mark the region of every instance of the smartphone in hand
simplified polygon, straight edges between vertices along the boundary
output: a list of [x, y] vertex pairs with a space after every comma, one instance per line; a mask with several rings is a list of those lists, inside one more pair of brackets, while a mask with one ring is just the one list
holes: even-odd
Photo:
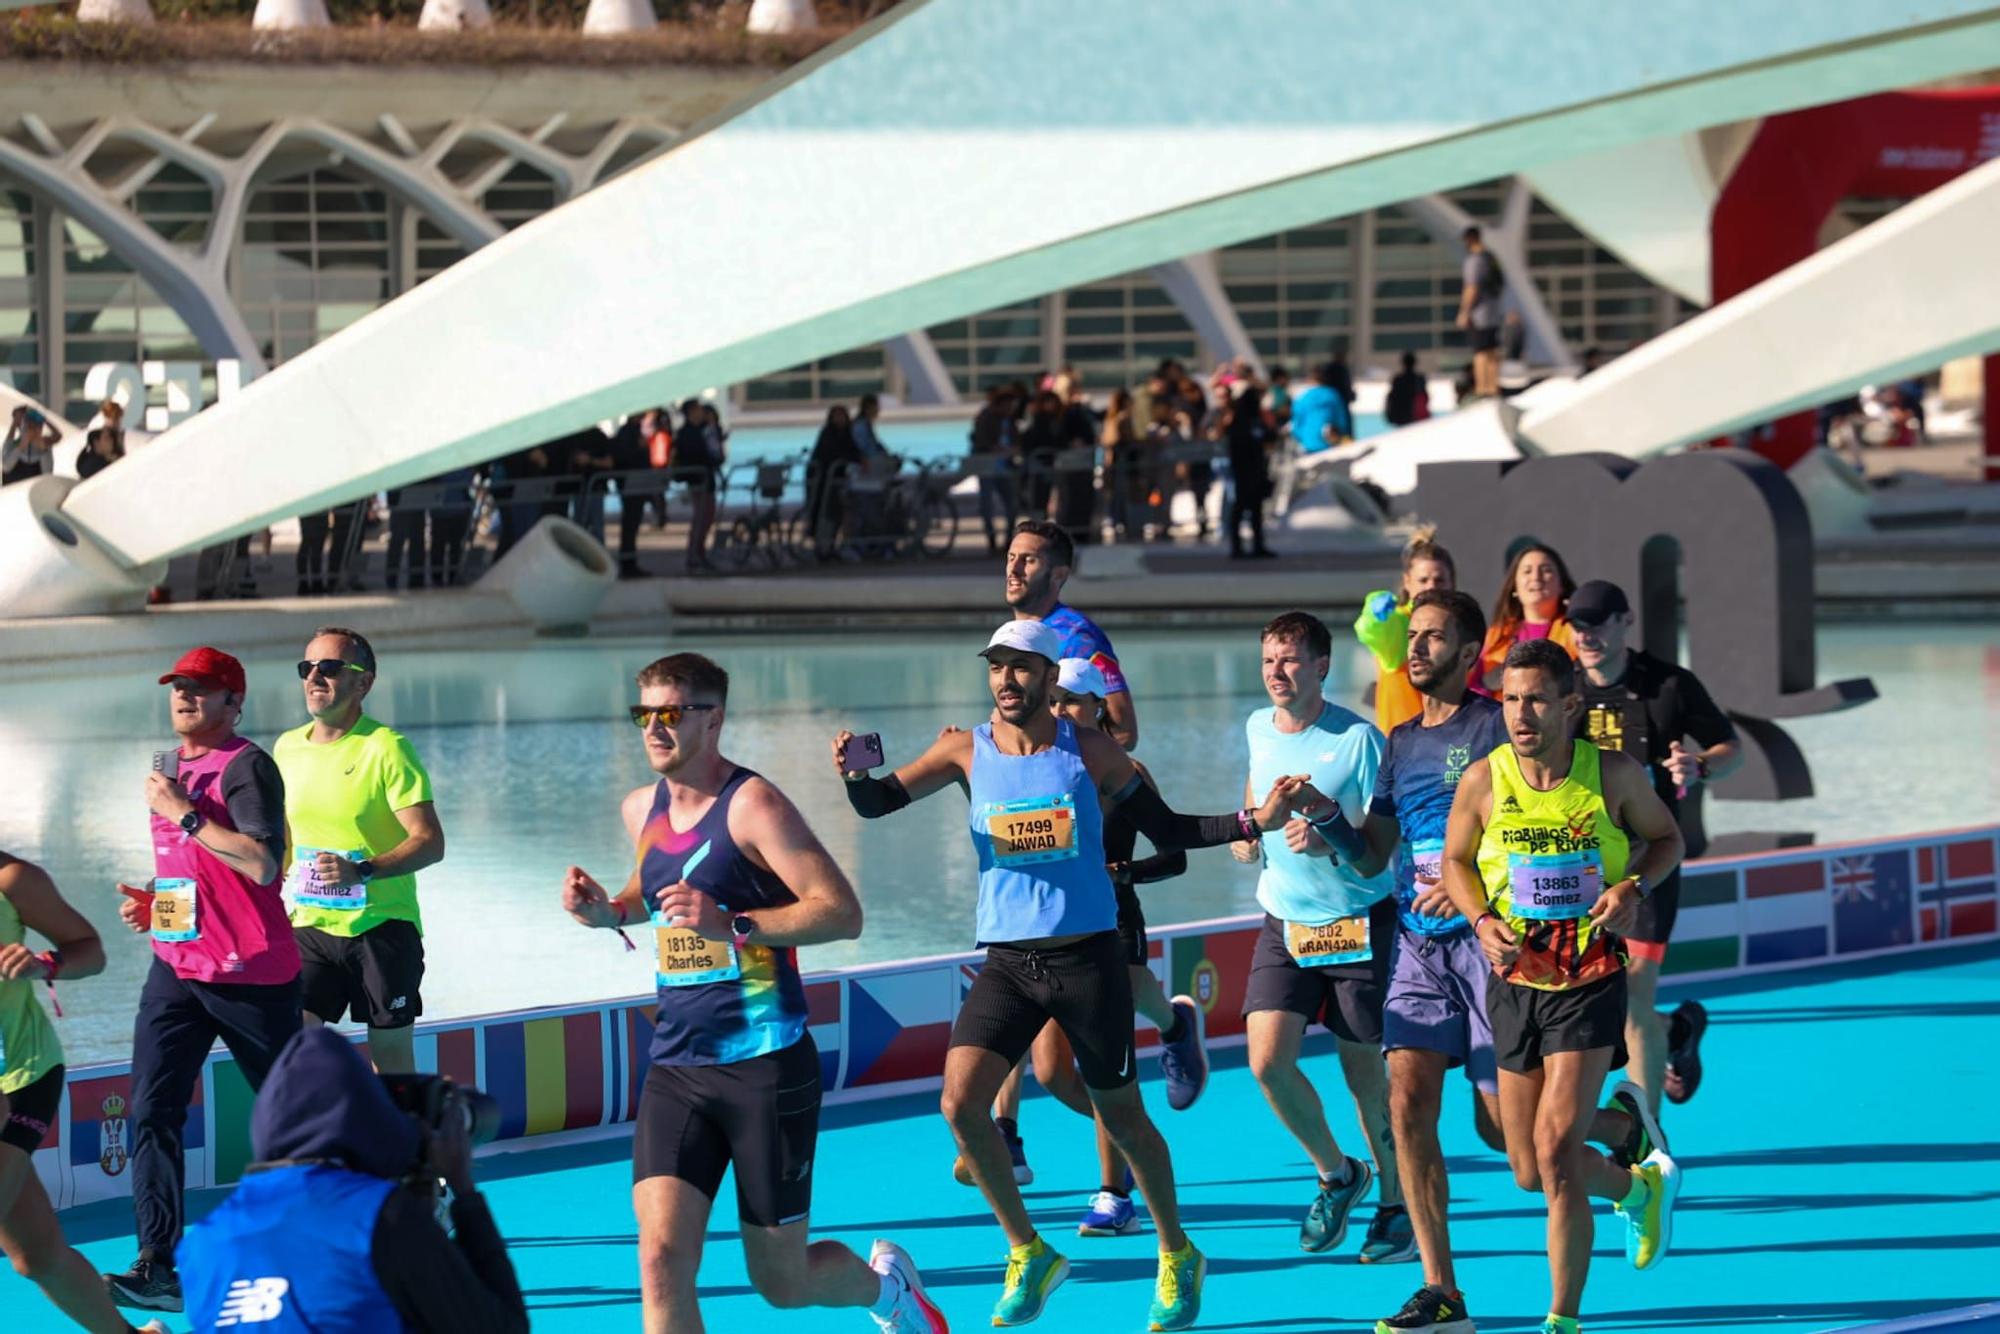
[[177, 750], [154, 752], [152, 759], [152, 770], [161, 774], [170, 781], [177, 781], [179, 756]]
[[869, 733], [852, 737], [842, 750], [842, 767], [849, 772], [857, 772], [880, 766], [884, 763], [884, 753], [880, 733]]

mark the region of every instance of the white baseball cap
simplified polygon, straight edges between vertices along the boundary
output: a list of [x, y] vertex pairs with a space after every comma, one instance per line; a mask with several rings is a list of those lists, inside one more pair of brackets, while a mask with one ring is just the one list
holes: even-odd
[[992, 635], [981, 656], [985, 656], [998, 647], [1038, 654], [1053, 665], [1062, 659], [1061, 641], [1059, 635], [1039, 619], [1013, 619], [1002, 624]]
[[1103, 699], [1109, 693], [1107, 684], [1099, 668], [1087, 658], [1064, 658], [1058, 663], [1059, 671], [1058, 685], [1064, 690], [1074, 694], [1088, 694]]

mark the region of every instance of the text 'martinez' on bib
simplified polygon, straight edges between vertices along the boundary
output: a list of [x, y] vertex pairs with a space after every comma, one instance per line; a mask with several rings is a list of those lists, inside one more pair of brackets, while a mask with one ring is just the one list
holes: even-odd
[[[322, 880], [318, 874], [315, 859], [324, 849], [299, 847], [295, 851], [290, 883], [296, 903], [356, 912], [366, 907], [368, 896], [367, 884], [358, 881], [351, 885], [330, 884]], [[366, 854], [361, 849], [335, 853], [353, 863], [363, 860]]]
[[994, 863], [1008, 867], [1073, 858], [1078, 854], [1075, 803], [1073, 794], [1033, 798], [989, 804], [983, 813], [992, 844]]

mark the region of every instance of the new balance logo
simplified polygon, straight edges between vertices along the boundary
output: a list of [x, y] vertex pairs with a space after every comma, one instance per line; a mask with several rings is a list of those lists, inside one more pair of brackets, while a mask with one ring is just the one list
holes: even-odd
[[408, 1004], [406, 996], [396, 996], [390, 1003], [388, 1008], [392, 1010], [397, 1010], [405, 1007]]
[[215, 1321], [216, 1328], [245, 1324], [270, 1322], [283, 1314], [284, 1299], [290, 1289], [288, 1280], [276, 1276], [251, 1280], [239, 1279], [231, 1283], [223, 1305]]

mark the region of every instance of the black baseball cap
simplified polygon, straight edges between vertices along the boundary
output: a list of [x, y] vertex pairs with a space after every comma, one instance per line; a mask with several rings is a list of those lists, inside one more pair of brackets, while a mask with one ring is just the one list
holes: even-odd
[[1571, 595], [1565, 615], [1570, 622], [1588, 627], [1601, 625], [1616, 616], [1631, 612], [1625, 593], [1616, 585], [1604, 580], [1592, 580], [1583, 584]]

